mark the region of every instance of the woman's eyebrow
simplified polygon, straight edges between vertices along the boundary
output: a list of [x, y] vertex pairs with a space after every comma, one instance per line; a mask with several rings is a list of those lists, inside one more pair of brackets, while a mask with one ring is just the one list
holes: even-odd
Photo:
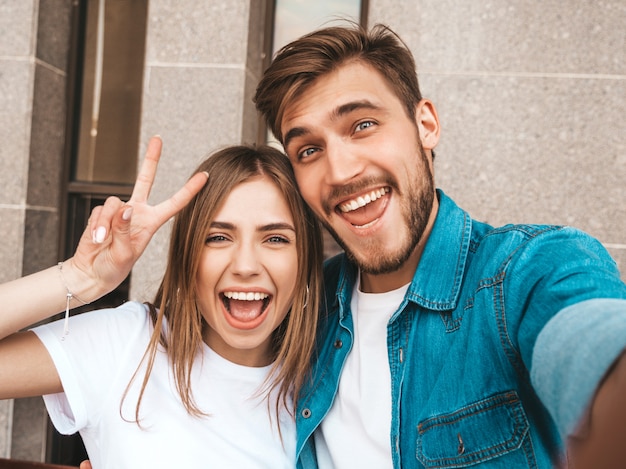
[[263, 232], [267, 231], [282, 230], [290, 230], [294, 232], [295, 232], [295, 230], [294, 226], [288, 223], [280, 222], [258, 226], [258, 230]]
[[235, 225], [231, 223], [218, 221], [212, 221], [210, 225], [211, 228], [213, 228], [231, 230], [235, 228]]
[[[285, 222], [274, 222], [257, 226], [256, 230], [258, 231], [267, 232], [277, 230], [289, 230], [295, 232], [295, 228], [292, 224]], [[220, 221], [213, 221], [210, 225], [211, 228], [229, 230], [236, 230], [236, 225], [232, 223]]]

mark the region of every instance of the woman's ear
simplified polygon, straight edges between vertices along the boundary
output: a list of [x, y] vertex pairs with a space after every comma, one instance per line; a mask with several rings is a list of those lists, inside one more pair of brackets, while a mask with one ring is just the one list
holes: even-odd
[[415, 119], [419, 130], [419, 134], [423, 148], [426, 150], [431, 150], [435, 148], [438, 143], [440, 134], [440, 126], [436, 108], [430, 100], [423, 98], [425, 99], [420, 100], [416, 107]]

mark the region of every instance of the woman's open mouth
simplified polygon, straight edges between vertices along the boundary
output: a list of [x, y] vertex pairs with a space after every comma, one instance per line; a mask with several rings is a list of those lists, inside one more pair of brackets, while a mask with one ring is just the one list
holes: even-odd
[[227, 291], [220, 294], [221, 301], [229, 315], [238, 322], [245, 323], [249, 323], [260, 317], [265, 311], [270, 303], [272, 298], [269, 294], [262, 292], [249, 292]]

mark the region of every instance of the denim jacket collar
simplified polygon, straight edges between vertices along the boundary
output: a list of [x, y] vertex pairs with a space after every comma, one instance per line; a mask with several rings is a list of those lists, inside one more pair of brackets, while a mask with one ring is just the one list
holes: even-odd
[[[419, 264], [406, 295], [406, 300], [414, 302], [423, 307], [430, 310], [441, 311], [451, 310], [456, 308], [471, 239], [472, 222], [470, 216], [456, 205], [454, 201], [445, 195], [443, 191], [437, 188], [437, 194], [439, 201], [438, 213], [431, 233], [425, 247]], [[338, 303], [340, 319], [344, 318], [348, 311], [352, 292], [358, 273], [357, 267], [344, 256], [335, 297]], [[441, 252], [452, 252], [456, 252], [457, 256], [441, 256]], [[453, 251], [450, 246], [455, 246]]]

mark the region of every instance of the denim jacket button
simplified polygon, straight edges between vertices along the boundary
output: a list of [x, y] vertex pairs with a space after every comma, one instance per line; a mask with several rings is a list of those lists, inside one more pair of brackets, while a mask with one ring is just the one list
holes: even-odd
[[311, 415], [311, 410], [307, 408], [306, 408], [302, 410], [301, 414], [303, 418], [308, 419]]
[[334, 346], [336, 349], [340, 349], [343, 345], [342, 341], [338, 339], [334, 342]]

